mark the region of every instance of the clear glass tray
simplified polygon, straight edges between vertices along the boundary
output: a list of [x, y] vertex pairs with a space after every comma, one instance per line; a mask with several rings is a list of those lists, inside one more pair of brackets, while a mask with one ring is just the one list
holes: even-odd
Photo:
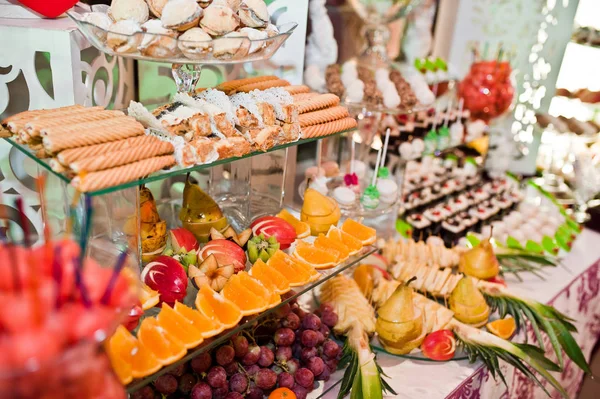
[[418, 348], [407, 354], [403, 355], [392, 354], [384, 349], [383, 346], [375, 336], [371, 341], [371, 345], [372, 349], [378, 352], [384, 353], [390, 356], [394, 356], [406, 359], [428, 362], [441, 363], [452, 361], [468, 360], [468, 356], [461, 348], [457, 346], [454, 357], [447, 361], [440, 361], [431, 359], [426, 357], [420, 349]]
[[[110, 55], [149, 61], [168, 62], [176, 64], [225, 64], [249, 62], [270, 59], [297, 27], [297, 23], [288, 23], [276, 27], [280, 33], [263, 40], [251, 40], [246, 37], [222, 37], [207, 41], [194, 41], [184, 40], [164, 34], [141, 32], [130, 34], [117, 34], [83, 20], [84, 14], [73, 11], [66, 13], [77, 25], [82, 34], [99, 50]], [[107, 7], [94, 7], [93, 11], [106, 13]]]
[[[300, 296], [307, 292], [312, 290], [333, 277], [357, 264], [365, 258], [378, 250], [374, 247], [370, 246], [362, 249], [360, 253], [352, 257], [342, 264], [330, 269], [320, 271], [321, 276], [318, 280], [301, 287], [294, 288], [280, 304], [266, 311], [256, 315], [245, 318], [237, 326], [222, 333], [216, 337], [206, 340], [199, 346], [193, 349], [189, 350], [186, 356], [174, 363], [163, 368], [150, 376], [134, 381], [127, 386], [127, 391], [131, 393], [150, 383], [159, 376], [167, 373], [175, 368], [179, 365], [188, 361], [194, 358], [200, 354], [210, 350], [220, 345], [228, 340], [234, 335], [241, 331], [250, 327], [283, 305]], [[156, 313], [156, 309], [146, 312], [150, 314]]]
[[[242, 157], [236, 157], [221, 159], [211, 163], [184, 168], [178, 166], [165, 170], [154, 173], [142, 179], [132, 181], [115, 186], [95, 191], [85, 193], [90, 196], [98, 196], [132, 187], [141, 185], [171, 177], [214, 167], [214, 166], [226, 164], [241, 159], [246, 159], [255, 156], [276, 151], [290, 147], [323, 139], [324, 137], [302, 139], [291, 143], [275, 146], [265, 152], [259, 151], [252, 152]], [[41, 166], [67, 183], [71, 183], [71, 179], [66, 175], [53, 171], [49, 163], [49, 158], [45, 159], [41, 159], [35, 156], [34, 152], [26, 146], [17, 143], [13, 140], [9, 138], [5, 138], [5, 140], [38, 163]], [[342, 131], [326, 137], [330, 137], [348, 132], [349, 131]]]

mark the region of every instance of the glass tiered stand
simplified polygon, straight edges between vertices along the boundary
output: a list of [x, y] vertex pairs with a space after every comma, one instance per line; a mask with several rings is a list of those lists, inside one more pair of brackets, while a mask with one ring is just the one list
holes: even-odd
[[[40, 159], [29, 149], [10, 139], [5, 139], [37, 163], [38, 173], [46, 175], [46, 187], [53, 186], [53, 197], [46, 200], [44, 212], [47, 216], [45, 223], [51, 223], [54, 233], [58, 235], [70, 228], [76, 236], [90, 224], [87, 249], [88, 255], [101, 261], [107, 248], [128, 248], [133, 261], [142, 268], [141, 245], [139, 237], [131, 237], [125, 233], [125, 223], [140, 226], [140, 196], [139, 187], [143, 185], [151, 190], [156, 201], [161, 218], [167, 222], [168, 228], [181, 227], [177, 214], [182, 204], [183, 185], [188, 176], [194, 179], [219, 205], [231, 225], [238, 231], [247, 228], [255, 218], [267, 214], [274, 214], [284, 205], [285, 185], [288, 165], [294, 161], [288, 160], [288, 151], [290, 147], [315, 141], [320, 139], [305, 139], [271, 148], [268, 152], [253, 152], [241, 158], [231, 158], [186, 168], [176, 167], [152, 174], [142, 179], [80, 195], [71, 185], [71, 177], [53, 171], [48, 160]], [[173, 74], [178, 92], [193, 92], [200, 76], [202, 66], [207, 65], [248, 62], [268, 59], [280, 48], [296, 27], [295, 23], [278, 26], [280, 33], [266, 40], [256, 41], [236, 38], [241, 50], [226, 59], [216, 57], [213, 51], [219, 42], [227, 39], [217, 39], [205, 44], [206, 52], [195, 58], [187, 58], [180, 50], [182, 42], [170, 37], [173, 54], [164, 58], [153, 58], [137, 52], [119, 53], [105, 43], [108, 32], [81, 20], [81, 15], [69, 13], [70, 17], [76, 22], [84, 36], [98, 49], [110, 55], [150, 61], [171, 62]], [[280, 307], [354, 265], [376, 250], [372, 247], [365, 247], [360, 253], [332, 269], [322, 272], [319, 279], [301, 287], [297, 287], [276, 307], [257, 315], [243, 319], [239, 325], [203, 342], [200, 346], [188, 351], [185, 357], [146, 378], [133, 381], [127, 388], [128, 392], [133, 392], [185, 362], [225, 342], [238, 332], [257, 324], [260, 320]], [[139, 33], [126, 38], [140, 44], [143, 40], [166, 39], [161, 35]], [[192, 307], [197, 290], [189, 284], [187, 296], [184, 302]], [[74, 226], [68, 226], [69, 210], [75, 209], [76, 214]], [[91, 201], [93, 213], [86, 212], [85, 203]], [[145, 315], [155, 315], [158, 309], [149, 309]], [[252, 53], [248, 52], [255, 47], [260, 49]], [[107, 10], [101, 6], [94, 11]], [[339, 136], [349, 132], [340, 132]]]

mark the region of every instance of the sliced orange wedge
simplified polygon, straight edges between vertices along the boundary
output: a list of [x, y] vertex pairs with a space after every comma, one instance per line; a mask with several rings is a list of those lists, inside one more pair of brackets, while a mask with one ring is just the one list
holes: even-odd
[[250, 270], [250, 275], [260, 281], [266, 286], [270, 284], [274, 287], [276, 293], [282, 295], [290, 291], [290, 284], [287, 278], [282, 274], [274, 268], [268, 265], [259, 259], [255, 263]]
[[255, 294], [260, 297], [264, 298], [268, 298], [268, 302], [269, 308], [281, 303], [281, 299], [279, 295], [276, 291], [272, 286], [268, 287], [260, 281], [244, 271], [237, 274], [237, 275], [244, 286], [250, 290]]
[[269, 305], [268, 301], [268, 297], [262, 296], [258, 296], [242, 283], [238, 275], [233, 275], [226, 283], [221, 293], [224, 297], [232, 302], [240, 308], [242, 315], [247, 316], [256, 314], [268, 309]]
[[129, 332], [124, 326], [120, 325], [111, 338], [109, 342], [109, 354], [114, 366], [114, 360], [121, 361], [128, 364], [131, 370], [131, 376], [134, 378], [142, 378], [152, 374], [159, 370], [162, 366], [154, 354]]
[[339, 255], [338, 254], [337, 264], [341, 263], [345, 261], [349, 258], [350, 251], [347, 246], [340, 242], [334, 240], [325, 236], [324, 234], [320, 234], [315, 240], [314, 245], [315, 246], [322, 249], [326, 251], [337, 251]]
[[327, 234], [327, 237], [337, 242], [344, 244], [348, 248], [350, 257], [351, 256], [355, 255], [361, 251], [363, 247], [362, 241], [341, 230], [336, 227], [332, 226]]
[[341, 257], [340, 253], [334, 249], [327, 250], [304, 242], [298, 242], [295, 248], [293, 255], [296, 258], [317, 269], [327, 269], [335, 266], [339, 263], [337, 258]]
[[289, 286], [292, 287], [302, 286], [306, 284], [311, 281], [311, 274], [304, 270], [296, 268], [286, 260], [286, 254], [281, 251], [277, 251], [267, 262], [267, 265], [271, 267], [284, 276], [289, 282]]
[[361, 241], [364, 246], [373, 244], [376, 240], [376, 230], [372, 228], [366, 226], [351, 219], [346, 219], [342, 225], [341, 230]]
[[188, 320], [183, 316], [177, 312], [167, 304], [163, 303], [160, 313], [157, 316], [158, 324], [171, 336], [182, 342], [187, 349], [193, 348], [199, 345], [204, 339], [200, 330], [199, 330]]
[[508, 317], [504, 319], [499, 319], [486, 324], [488, 331], [497, 336], [503, 339], [507, 340], [512, 337], [516, 330], [516, 324], [515, 319], [511, 317]]
[[210, 319], [220, 322], [224, 327], [226, 329], [231, 328], [238, 324], [242, 317], [242, 313], [239, 307], [232, 302], [216, 292], [206, 285], [203, 285], [200, 289], [196, 298], [195, 305], [198, 310]]
[[295, 217], [289, 212], [285, 209], [282, 209], [276, 216], [286, 221], [293, 226], [296, 232], [297, 236], [296, 238], [299, 239], [305, 238], [309, 236], [311, 231], [308, 223], [301, 221]]
[[293, 267], [297, 270], [302, 271], [309, 275], [309, 281], [314, 281], [320, 278], [321, 275], [313, 266], [302, 260], [284, 253], [281, 255], [285, 262]]
[[138, 338], [141, 343], [153, 353], [162, 365], [168, 365], [182, 358], [186, 353], [186, 349], [184, 344], [176, 338], [172, 336], [162, 327], [161, 327], [156, 319], [152, 317], [147, 317], [142, 322], [138, 331]]
[[225, 327], [217, 320], [210, 319], [199, 311], [191, 308], [179, 302], [176, 302], [174, 308], [175, 311], [184, 317], [197, 329], [201, 332], [203, 338], [209, 338], [214, 336], [223, 331]]

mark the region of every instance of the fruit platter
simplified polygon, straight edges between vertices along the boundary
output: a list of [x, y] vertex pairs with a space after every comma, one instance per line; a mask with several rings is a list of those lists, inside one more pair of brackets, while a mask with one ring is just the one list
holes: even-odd
[[[160, 215], [151, 191], [145, 187], [140, 188], [141, 239], [143, 266], [140, 276], [142, 286], [138, 303], [132, 307], [127, 319], [108, 341], [108, 353], [122, 383], [133, 393], [154, 381], [159, 392], [166, 393], [160, 382], [188, 363], [221, 347], [238, 336], [245, 336], [248, 330], [268, 322], [269, 318], [282, 319], [298, 297], [346, 269], [374, 251], [375, 231], [351, 219], [340, 222], [340, 209], [327, 197], [305, 202], [299, 217], [283, 209], [275, 215], [257, 217], [245, 231], [237, 231], [230, 225], [218, 204], [188, 177], [185, 184], [183, 204], [178, 214], [182, 227], [168, 229]], [[217, 388], [211, 377], [207, 383], [213, 389]], [[137, 231], [133, 227], [128, 233], [133, 237]]]

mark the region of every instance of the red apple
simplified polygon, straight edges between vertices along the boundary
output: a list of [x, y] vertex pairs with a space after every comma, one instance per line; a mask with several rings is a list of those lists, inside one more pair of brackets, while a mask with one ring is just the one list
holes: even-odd
[[234, 272], [236, 273], [245, 269], [247, 260], [245, 251], [238, 245], [232, 241], [225, 239], [216, 239], [208, 242], [198, 254], [199, 262], [200, 263], [211, 255], [214, 255], [218, 264], [222, 266], [227, 265], [234, 265]]
[[456, 340], [452, 331], [448, 330], [439, 330], [429, 334], [425, 339], [421, 345], [422, 352], [428, 358], [439, 361], [447, 361], [453, 358], [456, 350]]
[[164, 255], [158, 257], [147, 265], [142, 272], [141, 276], [141, 280], [152, 289], [158, 291], [160, 295], [160, 301], [172, 305], [177, 301], [183, 301], [186, 295], [188, 280], [186, 273], [182, 265], [173, 258]]
[[296, 238], [296, 232], [293, 226], [286, 221], [280, 218], [272, 216], [265, 216], [255, 220], [250, 227], [252, 230], [254, 237], [263, 234], [268, 240], [271, 236], [275, 236], [280, 245], [280, 249], [284, 250], [290, 247]]
[[183, 228], [178, 228], [170, 230], [171, 244], [172, 249], [176, 254], [189, 252], [193, 250], [199, 250], [199, 244], [197, 240], [193, 234], [189, 231]]
[[125, 319], [122, 323], [129, 331], [133, 331], [137, 327], [139, 320], [143, 314], [143, 310], [139, 301], [133, 306], [128, 313]]

